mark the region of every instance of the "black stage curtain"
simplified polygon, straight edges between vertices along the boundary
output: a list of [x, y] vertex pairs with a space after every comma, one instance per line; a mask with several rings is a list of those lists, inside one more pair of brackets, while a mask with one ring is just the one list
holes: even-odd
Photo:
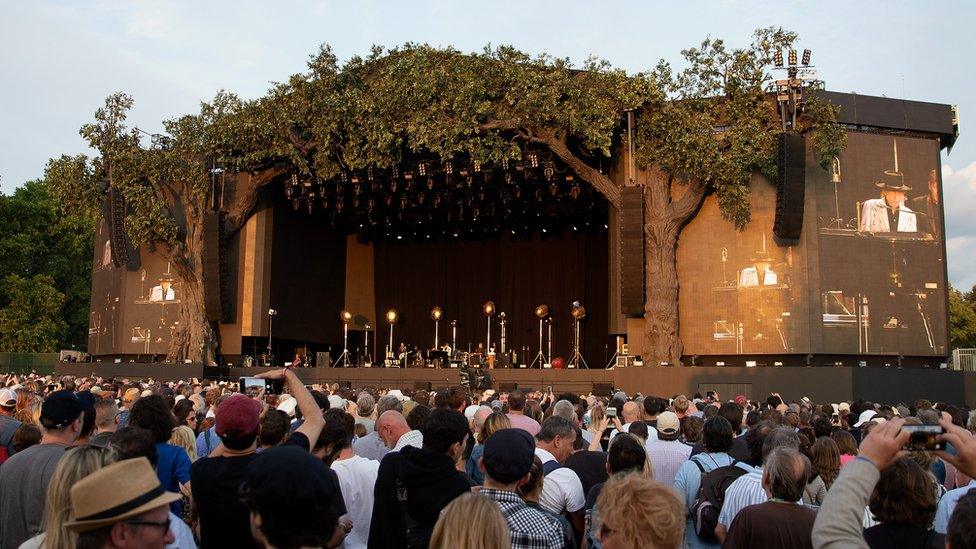
[[582, 353], [590, 368], [603, 368], [608, 358], [608, 244], [606, 235], [568, 235], [515, 241], [505, 238], [484, 242], [457, 242], [397, 244], [376, 244], [375, 249], [375, 289], [380, 350], [389, 342], [389, 326], [383, 317], [386, 311], [394, 307], [401, 314], [394, 331], [396, 348], [403, 341], [410, 348], [428, 349], [433, 345], [434, 325], [429, 312], [437, 304], [445, 311], [440, 327], [440, 345], [451, 340], [451, 320], [458, 320], [457, 344], [463, 351], [486, 340], [487, 322], [481, 308], [488, 299], [495, 302], [497, 311], [491, 327], [492, 344], [499, 349], [499, 328], [497, 312], [507, 312], [507, 350], [514, 350], [531, 361], [538, 349], [538, 321], [532, 312], [537, 304], [548, 304], [553, 320], [553, 356], [569, 359], [573, 351], [573, 321], [570, 313], [572, 301], [578, 300], [586, 307], [588, 315], [581, 327]]

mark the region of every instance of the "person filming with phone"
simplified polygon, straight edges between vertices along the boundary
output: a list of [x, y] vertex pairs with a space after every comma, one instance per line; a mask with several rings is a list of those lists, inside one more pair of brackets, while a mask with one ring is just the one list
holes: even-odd
[[[873, 428], [859, 446], [857, 457], [844, 467], [828, 493], [817, 515], [812, 535], [814, 548], [883, 547], [941, 547], [944, 535], [945, 548], [973, 547], [974, 533], [970, 527], [976, 519], [976, 507], [969, 501], [955, 509], [956, 504], [975, 484], [947, 493], [936, 507], [937, 496], [933, 479], [910, 457], [912, 452], [931, 452], [971, 477], [976, 477], [976, 436], [944, 419], [937, 425], [906, 425], [905, 419], [895, 418]], [[862, 530], [865, 506], [881, 524]], [[942, 517], [945, 530], [939, 532], [940, 521], [936, 514]]]

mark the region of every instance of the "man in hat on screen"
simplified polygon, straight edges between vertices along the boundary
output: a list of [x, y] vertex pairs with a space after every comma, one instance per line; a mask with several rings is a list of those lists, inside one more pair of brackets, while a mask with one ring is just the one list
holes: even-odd
[[904, 183], [904, 177], [901, 172], [888, 170], [884, 172], [884, 177], [874, 184], [880, 189], [880, 198], [867, 200], [862, 204], [859, 231], [871, 233], [886, 232], [917, 232], [917, 220], [916, 215], [906, 204], [906, 193], [912, 189]]
[[176, 540], [170, 527], [169, 503], [179, 500], [181, 496], [164, 490], [147, 458], [141, 457], [119, 461], [97, 471], [77, 482], [71, 489], [71, 499], [75, 520], [64, 524], [67, 528], [79, 534], [77, 547], [122, 548], [162, 548]]

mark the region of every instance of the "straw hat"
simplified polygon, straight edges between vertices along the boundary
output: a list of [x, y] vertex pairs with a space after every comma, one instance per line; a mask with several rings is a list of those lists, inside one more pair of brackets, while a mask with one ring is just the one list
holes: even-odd
[[76, 483], [71, 489], [70, 493], [75, 520], [64, 524], [69, 529], [76, 532], [86, 532], [123, 521], [159, 507], [181, 499], [179, 494], [165, 491], [159, 481], [155, 471], [146, 457], [140, 457], [116, 462], [89, 475]]

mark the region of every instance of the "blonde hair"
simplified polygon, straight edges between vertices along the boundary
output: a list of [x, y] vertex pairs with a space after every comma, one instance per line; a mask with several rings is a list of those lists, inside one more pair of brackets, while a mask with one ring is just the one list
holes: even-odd
[[670, 486], [644, 478], [636, 473], [614, 475], [605, 484], [597, 501], [597, 505], [601, 522], [614, 532], [610, 535], [620, 536], [621, 546], [663, 549], [679, 548], [682, 544], [685, 527], [685, 503]]
[[182, 425], [174, 428], [168, 442], [184, 449], [187, 453], [191, 462], [196, 461], [198, 457], [196, 447], [196, 437], [193, 430], [188, 426]]
[[477, 442], [483, 444], [494, 433], [503, 429], [507, 429], [512, 427], [510, 420], [503, 412], [493, 412], [485, 419], [483, 427], [478, 433]]
[[597, 432], [600, 424], [606, 416], [606, 411], [602, 402], [596, 402], [590, 409], [590, 421], [587, 429], [593, 433]]
[[101, 447], [89, 445], [84, 445], [70, 449], [60, 461], [48, 485], [42, 524], [44, 538], [41, 547], [45, 549], [63, 549], [76, 547], [77, 533], [69, 531], [64, 525], [75, 519], [71, 502], [70, 489], [77, 481], [116, 461], [115, 452], [109, 447]]
[[40, 417], [42, 405], [40, 399], [35, 399], [24, 405], [25, 407], [17, 410], [13, 417], [22, 423], [27, 423], [40, 426]]
[[510, 545], [509, 527], [497, 504], [485, 496], [470, 492], [462, 495], [447, 505], [441, 513], [434, 527], [429, 549], [508, 549]]

